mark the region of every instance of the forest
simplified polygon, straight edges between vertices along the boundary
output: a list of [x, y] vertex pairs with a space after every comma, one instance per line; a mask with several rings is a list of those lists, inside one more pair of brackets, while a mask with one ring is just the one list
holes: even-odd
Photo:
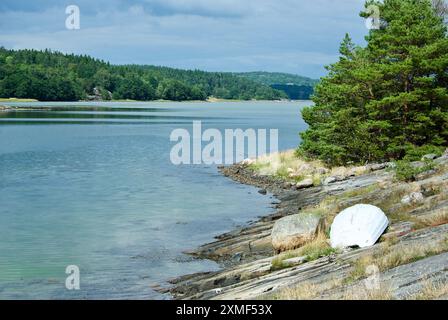
[[289, 99], [294, 100], [307, 100], [311, 98], [314, 92], [314, 88], [318, 83], [320, 81], [294, 74], [275, 72], [247, 72], [245, 73], [234, 73], [240, 77], [246, 78], [262, 84], [269, 85], [271, 88], [282, 91], [287, 95]]
[[164, 67], [144, 65], [113, 65], [107, 62], [84, 55], [66, 54], [49, 50], [42, 51], [34, 50], [10, 50], [0, 47], [0, 98], [30, 98], [42, 101], [74, 101], [90, 99], [115, 100], [134, 100], [147, 101], [160, 99], [177, 101], [198, 100], [205, 100], [210, 97], [221, 99], [252, 100], [274, 100], [287, 98], [286, 94], [269, 86], [231, 73], [209, 72], [194, 70], [183, 70]]

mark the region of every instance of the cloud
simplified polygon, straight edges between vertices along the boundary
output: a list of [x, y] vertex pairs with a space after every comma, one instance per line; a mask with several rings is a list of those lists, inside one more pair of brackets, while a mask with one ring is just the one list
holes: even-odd
[[[10, 48], [49, 48], [60, 51], [87, 54], [116, 63], [143, 63], [186, 68], [229, 71], [244, 71], [263, 70], [299, 73], [317, 78], [325, 73], [324, 66], [336, 60], [340, 41], [348, 31], [358, 43], [362, 43], [366, 31], [363, 20], [357, 16], [363, 5], [362, 0], [316, 0], [312, 2], [304, 0], [243, 0], [102, 0], [42, 1], [2, 0], [0, 7], [0, 45]], [[77, 3], [81, 11], [81, 30], [65, 30], [65, 4]]]
[[213, 17], [241, 17], [250, 13], [255, 2], [236, 0], [212, 0], [214, 1], [206, 0], [145, 0], [146, 8], [148, 8], [151, 13], [155, 15], [195, 15]]

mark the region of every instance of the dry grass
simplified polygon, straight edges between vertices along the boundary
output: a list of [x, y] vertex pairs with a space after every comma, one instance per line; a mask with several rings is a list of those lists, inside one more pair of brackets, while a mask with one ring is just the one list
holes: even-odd
[[298, 181], [309, 178], [313, 180], [314, 185], [320, 185], [323, 179], [328, 176], [339, 176], [360, 175], [366, 172], [366, 167], [337, 167], [329, 168], [322, 162], [318, 160], [305, 160], [299, 157], [295, 154], [295, 150], [289, 150], [283, 152], [268, 154], [257, 158], [254, 164], [249, 165], [261, 175], [276, 176], [289, 180]]
[[17, 98], [0, 98], [0, 102], [35, 102], [39, 100], [33, 99]]
[[[335, 296], [325, 294], [330, 291], [343, 285], [342, 281], [339, 279], [334, 279], [318, 285], [309, 282], [305, 282], [296, 286], [284, 288], [272, 296], [273, 299], [280, 300], [295, 300], [332, 299], [336, 299]], [[393, 300], [392, 290], [387, 285], [383, 285], [378, 289], [367, 289], [362, 285], [354, 286], [346, 289], [342, 297], [337, 297], [340, 300]]]
[[367, 256], [361, 257], [360, 259], [356, 260], [352, 266], [352, 270], [344, 280], [344, 283], [347, 284], [352, 283], [358, 280], [367, 276], [366, 271], [368, 266], [372, 265], [373, 263], [374, 258], [371, 254]]
[[316, 285], [309, 283], [304, 283], [295, 287], [282, 289], [281, 291], [273, 296], [273, 299], [280, 300], [308, 300], [315, 299], [318, 295], [320, 291]]
[[382, 188], [381, 187], [379, 183], [375, 183], [368, 186], [356, 189], [350, 190], [345, 192], [340, 196], [336, 197], [339, 199], [346, 199], [363, 196], [366, 196], [371, 193], [375, 192]]
[[400, 245], [395, 246], [386, 242], [380, 250], [371, 255], [365, 256], [354, 262], [352, 270], [346, 278], [345, 283], [351, 283], [367, 276], [366, 272], [368, 265], [376, 265], [381, 272], [406, 264], [420, 260], [430, 256], [439, 254], [448, 251], [448, 237], [438, 242], [422, 244]]
[[379, 289], [366, 289], [365, 287], [361, 287], [351, 288], [347, 289], [342, 299], [343, 300], [393, 300], [394, 298], [391, 289], [386, 285], [381, 285]]
[[[404, 221], [410, 221], [413, 225], [412, 230], [416, 231], [424, 228], [433, 227], [439, 226], [448, 223], [448, 208], [443, 208], [436, 211], [434, 213], [422, 216], [413, 215], [405, 211], [405, 209], [393, 212], [390, 214], [388, 214], [388, 218], [393, 222]], [[419, 207], [415, 205], [414, 206], [410, 206], [408, 210], [416, 209], [417, 208], [422, 211], [430, 211], [433, 205], [422, 205]]]
[[[307, 282], [301, 284], [293, 287], [284, 288], [272, 296], [272, 299], [281, 300], [309, 300], [322, 298], [325, 293], [344, 284], [339, 280], [334, 279], [331, 281], [317, 285]], [[382, 283], [378, 289], [367, 289], [363, 284], [359, 284], [346, 288], [342, 296], [336, 297], [340, 300], [394, 300], [393, 291], [387, 283]], [[426, 281], [423, 285], [421, 290], [416, 294], [411, 295], [406, 298], [408, 300], [431, 300], [440, 298], [448, 295], [448, 282], [444, 282], [440, 281], [436, 282], [430, 281]], [[325, 299], [335, 299], [330, 295]]]
[[440, 174], [447, 173], [448, 171], [448, 163], [444, 163], [439, 165], [438, 165], [437, 169]]
[[339, 279], [333, 279], [317, 285], [309, 282], [305, 282], [295, 286], [291, 287], [284, 288], [280, 290], [272, 296], [273, 299], [280, 300], [309, 300], [316, 299], [322, 296], [326, 292], [332, 289], [339, 287], [343, 282]]
[[412, 295], [409, 297], [407, 297], [407, 300], [433, 300], [448, 295], [448, 282], [444, 282], [440, 281], [436, 282], [430, 281], [426, 281], [426, 282], [423, 286], [421, 291], [419, 293]]
[[430, 215], [419, 218], [419, 221], [422, 227], [433, 227], [441, 225], [446, 224], [448, 223], [448, 209], [444, 208], [437, 212]]
[[294, 150], [289, 150], [287, 151], [265, 155], [257, 158], [255, 163], [251, 165], [255, 169], [262, 175], [288, 175], [288, 169], [292, 169], [301, 175], [306, 175], [312, 173], [312, 170], [316, 168], [324, 168], [324, 165], [319, 161], [306, 161], [295, 156]]
[[[335, 294], [327, 294], [332, 290], [360, 280], [368, 276], [367, 271], [367, 267], [371, 265], [376, 265], [379, 269], [382, 272], [395, 267], [422, 259], [429, 256], [439, 254], [448, 250], [448, 237], [434, 244], [416, 245], [396, 245], [397, 240], [393, 238], [387, 240], [382, 244], [382, 248], [373, 254], [361, 257], [353, 265], [352, 270], [346, 279], [340, 279], [327, 281], [318, 285], [309, 282], [305, 282], [293, 287], [284, 288], [280, 290], [272, 296], [273, 299], [288, 300], [306, 300], [323, 298], [327, 295], [328, 299], [332, 299]], [[344, 294], [338, 299], [349, 300], [389, 300], [394, 299], [392, 292], [388, 284], [382, 283], [379, 289], [367, 289], [363, 283], [357, 283], [346, 288]], [[410, 297], [408, 299], [434, 299], [448, 294], [448, 285], [445, 283], [432, 283], [424, 286], [422, 290], [417, 294]], [[336, 294], [341, 291], [337, 289]]]
[[297, 257], [305, 257], [305, 261], [309, 262], [317, 259], [337, 252], [337, 250], [332, 248], [329, 244], [325, 234], [319, 233], [314, 240], [297, 249], [284, 252], [274, 257], [271, 263], [271, 270], [278, 270], [287, 267], [284, 262], [285, 260]]
[[374, 261], [377, 263], [381, 271], [384, 271], [398, 266], [417, 261], [430, 256], [439, 254], [448, 251], [448, 242], [446, 239], [436, 243], [418, 244], [417, 245], [397, 246], [392, 249], [387, 250], [383, 250], [379, 253]]

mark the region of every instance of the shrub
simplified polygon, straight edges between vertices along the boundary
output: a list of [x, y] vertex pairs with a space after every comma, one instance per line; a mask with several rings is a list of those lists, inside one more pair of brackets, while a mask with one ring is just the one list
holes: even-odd
[[424, 165], [422, 166], [418, 166], [406, 160], [395, 161], [395, 175], [398, 181], [411, 181], [415, 180], [416, 175], [434, 169], [435, 165], [432, 160], [425, 160]]
[[406, 155], [403, 159], [403, 160], [412, 161], [419, 161], [425, 155], [430, 154], [434, 154], [438, 156], [441, 156], [444, 150], [444, 147], [437, 146], [431, 145], [426, 145], [419, 147], [415, 146], [411, 146], [406, 149]]

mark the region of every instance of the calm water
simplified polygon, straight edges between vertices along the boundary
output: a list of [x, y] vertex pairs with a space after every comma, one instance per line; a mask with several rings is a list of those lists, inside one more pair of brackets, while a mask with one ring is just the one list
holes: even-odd
[[[104, 298], [108, 299], [129, 298], [153, 299], [168, 298], [153, 291], [151, 286], [178, 275], [217, 269], [217, 265], [210, 261], [195, 260], [181, 253], [211, 240], [217, 235], [270, 212], [270, 197], [258, 194], [255, 188], [237, 184], [221, 176], [215, 166], [189, 165], [176, 166], [171, 164], [169, 154], [174, 143], [169, 140], [170, 132], [177, 127], [191, 130], [193, 120], [201, 120], [204, 128], [211, 127], [220, 129], [279, 128], [279, 149], [294, 148], [299, 142], [298, 132], [306, 127], [299, 117], [299, 109], [309, 102], [280, 103], [276, 102], [238, 103], [29, 103], [19, 105], [38, 106], [51, 106], [52, 110], [35, 110], [0, 113], [0, 299], [23, 298], [39, 299], [44, 298]], [[65, 290], [65, 268], [69, 265], [78, 265], [81, 271], [81, 291]]]

